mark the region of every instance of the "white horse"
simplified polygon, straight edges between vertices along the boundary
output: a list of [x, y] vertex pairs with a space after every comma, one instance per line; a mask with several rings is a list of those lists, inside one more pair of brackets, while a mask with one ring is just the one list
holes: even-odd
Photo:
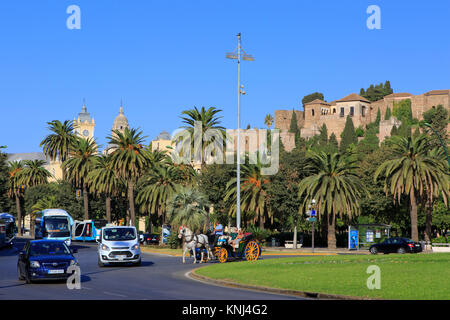
[[[192, 250], [194, 259], [194, 264], [197, 263], [196, 254], [196, 248], [205, 248], [208, 254], [208, 258], [214, 259], [214, 257], [210, 248], [208, 241], [208, 237], [204, 234], [196, 235], [188, 228], [182, 225], [179, 230], [178, 238], [180, 239], [185, 238], [183, 249], [183, 263], [185, 263], [185, 256], [187, 251]], [[204, 252], [205, 251], [201, 250], [201, 258], [200, 263], [203, 263]]]

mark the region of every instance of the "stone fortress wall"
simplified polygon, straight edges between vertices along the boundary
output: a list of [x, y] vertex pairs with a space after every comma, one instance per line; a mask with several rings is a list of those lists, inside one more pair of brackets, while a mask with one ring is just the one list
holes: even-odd
[[[394, 125], [399, 126], [400, 122], [393, 117], [389, 120], [384, 120], [385, 111], [388, 107], [393, 111], [394, 102], [398, 102], [407, 99], [411, 100], [411, 105], [413, 117], [422, 120], [423, 118], [423, 113], [440, 104], [450, 112], [450, 90], [434, 90], [415, 96], [409, 93], [396, 93], [386, 96], [382, 99], [375, 102], [371, 102], [358, 95], [353, 93], [339, 100], [328, 102], [317, 99], [304, 105], [304, 111], [293, 111], [296, 113], [298, 126], [300, 129], [302, 137], [307, 139], [320, 133], [320, 129], [323, 124], [326, 124], [329, 135], [335, 134], [339, 143], [341, 139], [340, 134], [344, 129], [347, 116], [351, 115], [355, 128], [360, 126], [364, 127], [368, 124], [376, 120], [378, 110], [380, 110], [381, 116], [379, 138], [380, 142], [390, 135], [391, 130]], [[275, 110], [275, 128], [280, 129], [280, 135], [284, 146], [287, 151], [292, 150], [295, 146], [295, 142], [293, 138], [293, 134], [288, 132], [289, 130], [293, 110]]]

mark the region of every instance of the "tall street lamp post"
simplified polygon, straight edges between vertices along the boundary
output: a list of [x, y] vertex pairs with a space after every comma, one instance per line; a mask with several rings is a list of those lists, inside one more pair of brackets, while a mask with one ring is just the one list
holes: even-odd
[[240, 81], [240, 65], [241, 59], [245, 61], [254, 61], [254, 58], [246, 53], [241, 46], [241, 33], [237, 33], [238, 41], [238, 47], [234, 51], [230, 53], [226, 53], [226, 58], [229, 59], [237, 60], [238, 72], [238, 84], [237, 89], [238, 89], [237, 123], [237, 148], [236, 146], [237, 154], [237, 182], [236, 219], [236, 225], [239, 230], [240, 227], [241, 220], [240, 203], [240, 142], [240, 98], [241, 94], [245, 95], [245, 91], [242, 90], [243, 86], [241, 86]]

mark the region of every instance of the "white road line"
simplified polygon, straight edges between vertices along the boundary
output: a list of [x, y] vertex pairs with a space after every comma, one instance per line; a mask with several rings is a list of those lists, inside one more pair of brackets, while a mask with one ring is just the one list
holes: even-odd
[[125, 295], [123, 295], [115, 293], [108, 292], [104, 291], [103, 293], [109, 295], [121, 297], [128, 297]]

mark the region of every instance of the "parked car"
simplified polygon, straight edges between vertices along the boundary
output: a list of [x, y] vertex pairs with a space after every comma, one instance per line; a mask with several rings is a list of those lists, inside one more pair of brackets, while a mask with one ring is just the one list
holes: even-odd
[[105, 264], [124, 263], [131, 263], [135, 265], [141, 265], [141, 255], [139, 237], [135, 227], [129, 226], [108, 226], [102, 228], [100, 234], [96, 240], [98, 243], [98, 265], [102, 268]]
[[67, 279], [72, 273], [67, 272], [68, 267], [72, 265], [78, 265], [77, 259], [72, 255], [78, 251], [75, 249], [71, 250], [62, 240], [33, 240], [28, 242], [27, 242], [23, 250], [19, 254], [17, 268], [19, 280], [25, 280], [27, 284], [37, 280], [58, 280]]
[[372, 254], [383, 253], [401, 253], [399, 254], [408, 253], [416, 253], [422, 251], [422, 247], [420, 243], [411, 240], [406, 238], [394, 237], [391, 238], [386, 238], [383, 242], [376, 244], [371, 245], [369, 249]]
[[144, 245], [155, 244], [159, 244], [160, 239], [158, 235], [148, 233], [144, 233], [143, 236], [141, 243], [146, 244]]

